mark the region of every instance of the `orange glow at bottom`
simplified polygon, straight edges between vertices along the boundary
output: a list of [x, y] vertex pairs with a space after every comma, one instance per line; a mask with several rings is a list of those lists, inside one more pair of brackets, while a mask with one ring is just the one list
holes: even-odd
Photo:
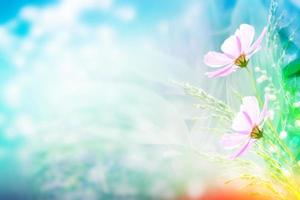
[[241, 192], [234, 190], [214, 189], [216, 190], [210, 190], [204, 193], [202, 196], [198, 197], [188, 197], [188, 196], [180, 198], [179, 200], [271, 200], [270, 198], [261, 196], [261, 195], [252, 194], [247, 192]]

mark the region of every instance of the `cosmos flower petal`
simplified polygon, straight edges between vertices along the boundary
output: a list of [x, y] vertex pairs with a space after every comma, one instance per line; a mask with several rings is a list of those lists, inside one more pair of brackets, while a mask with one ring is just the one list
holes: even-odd
[[221, 47], [221, 50], [227, 55], [231, 56], [235, 58], [237, 58], [240, 54], [241, 53], [239, 47], [239, 39], [234, 35], [231, 36], [224, 41]]
[[247, 112], [243, 111], [242, 112], [249, 125], [252, 127], [254, 124], [252, 121], [251, 117], [250, 116]]
[[225, 55], [225, 54], [217, 52], [211, 51], [204, 56], [204, 63], [209, 66], [212, 67], [221, 67], [227, 65], [234, 62], [233, 61], [233, 60]]
[[226, 134], [222, 137], [221, 141], [221, 145], [225, 147], [226, 148], [234, 148], [239, 146], [246, 141], [249, 137], [246, 135], [242, 135], [238, 133], [235, 133], [231, 134]]
[[248, 52], [250, 48], [254, 38], [255, 32], [255, 30], [253, 26], [246, 24], [241, 24], [239, 28], [234, 34], [240, 38], [241, 46], [241, 51], [244, 52]]
[[243, 133], [249, 134], [251, 132], [252, 128], [252, 127], [248, 120], [245, 116], [243, 112], [239, 112], [236, 116], [233, 121], [232, 128], [233, 130], [242, 134]]
[[220, 77], [226, 76], [230, 74], [236, 70], [237, 68], [231, 64], [229, 65], [224, 67], [218, 70], [211, 72], [207, 72], [206, 74], [209, 78]]
[[240, 134], [248, 135], [250, 132], [249, 130], [245, 131], [247, 130], [242, 131], [244, 130], [236, 130], [234, 131]]
[[[230, 157], [233, 159], [245, 153], [252, 145], [256, 140], [263, 136], [260, 127], [261, 126], [260, 122], [265, 119], [266, 114], [268, 105], [268, 100], [267, 98], [262, 112], [260, 112], [259, 105], [256, 97], [252, 96], [248, 96], [243, 98], [242, 104], [240, 110], [236, 116], [233, 121], [232, 128], [235, 132], [235, 133], [231, 135], [225, 134], [221, 141], [224, 147], [234, 147], [239, 144], [240, 141], [244, 141], [238, 150]], [[239, 138], [235, 135], [239, 134]]]
[[262, 48], [261, 47], [260, 45], [259, 47], [252, 51], [247, 55], [248, 60], [249, 59]]
[[[262, 41], [266, 33], [267, 29], [265, 27], [260, 35], [255, 42], [253, 42], [255, 33], [255, 30], [253, 26], [246, 24], [241, 24], [239, 28], [236, 30], [235, 34], [226, 39], [221, 46], [222, 53], [214, 52], [209, 52], [205, 55], [204, 60], [205, 64], [211, 67], [223, 67], [220, 70], [206, 73], [209, 77], [220, 77], [229, 75], [237, 69], [247, 67], [248, 62], [251, 56], [255, 53], [260, 50]], [[234, 68], [227, 67], [231, 62]]]
[[238, 151], [231, 155], [231, 159], [234, 159], [242, 155], [249, 150], [254, 143], [256, 141], [253, 139], [249, 138], [247, 142], [246, 140], [246, 143], [242, 145], [240, 149], [238, 149]]
[[260, 49], [262, 41], [267, 31], [267, 29], [265, 26], [262, 32], [255, 42], [253, 43], [248, 52], [246, 52], [248, 56], [249, 55], [253, 55], [253, 52], [256, 52]]
[[246, 113], [250, 118], [252, 122], [252, 127], [255, 123], [256, 124], [258, 125], [260, 113], [259, 104], [256, 98], [257, 97], [251, 96], [246, 96], [248, 97], [244, 97], [242, 103], [240, 110], [244, 113]]
[[238, 48], [238, 53], [239, 51], [241, 55], [242, 52], [242, 46], [240, 38], [237, 36], [236, 35], [237, 46]]

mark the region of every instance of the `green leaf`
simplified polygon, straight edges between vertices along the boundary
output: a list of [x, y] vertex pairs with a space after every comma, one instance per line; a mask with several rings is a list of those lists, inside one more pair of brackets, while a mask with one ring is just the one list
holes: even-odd
[[300, 58], [298, 58], [292, 61], [287, 65], [283, 68], [283, 74], [285, 78], [288, 78], [300, 76]]

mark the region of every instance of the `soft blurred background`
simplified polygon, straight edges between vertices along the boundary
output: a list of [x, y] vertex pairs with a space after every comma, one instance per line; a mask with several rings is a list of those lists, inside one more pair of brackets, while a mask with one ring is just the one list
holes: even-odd
[[[177, 83], [187, 82], [202, 88], [208, 93], [217, 97], [237, 108], [237, 104], [229, 90], [229, 85], [236, 81], [243, 81], [243, 75], [234, 75], [228, 79], [210, 80], [203, 74], [209, 69], [202, 62], [203, 55], [209, 50], [217, 50], [224, 39], [234, 32], [241, 22], [255, 25], [258, 35], [268, 21], [269, 0], [189, 0], [166, 0], [162, 1], [144, 0], [11, 0], [0, 2], [0, 89], [0, 199], [174, 199], [186, 193], [193, 195], [200, 194], [206, 186], [222, 180], [221, 167], [213, 165], [203, 157], [192, 154], [184, 147], [191, 144], [201, 152], [217, 152], [225, 154], [219, 146], [216, 138], [223, 134], [222, 130], [212, 133], [204, 127], [220, 125], [212, 118], [207, 118], [205, 112], [192, 106], [196, 100], [184, 94], [183, 90]], [[280, 2], [280, 8], [297, 21], [300, 13], [300, 0], [286, 0]], [[244, 86], [236, 84], [236, 90]]]

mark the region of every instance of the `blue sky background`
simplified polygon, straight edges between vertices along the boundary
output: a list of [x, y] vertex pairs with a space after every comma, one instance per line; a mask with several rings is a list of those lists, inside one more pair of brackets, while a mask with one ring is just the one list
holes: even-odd
[[14, 18], [20, 9], [24, 6], [30, 5], [34, 5], [41, 6], [57, 2], [56, 0], [13, 0], [9, 1], [3, 2], [1, 4], [1, 14], [2, 12], [0, 19], [1, 23], [2, 23], [6, 22], [12, 18]]
[[[6, 193], [18, 195], [39, 195], [56, 199], [60, 196], [71, 197], [85, 197], [89, 195], [90, 199], [123, 197], [127, 195], [162, 194], [159, 188], [169, 191], [182, 186], [184, 182], [192, 181], [193, 171], [200, 171], [183, 162], [177, 163], [169, 156], [177, 153], [168, 151], [167, 147], [188, 142], [187, 134], [191, 135], [197, 147], [211, 151], [217, 146], [214, 135], [204, 138], [200, 134], [201, 124], [191, 129], [190, 125], [192, 117], [205, 114], [192, 109], [193, 100], [184, 97], [172, 81], [189, 82], [203, 88], [212, 94], [230, 103], [230, 96], [226, 91], [226, 81], [207, 83], [207, 79], [203, 74], [207, 69], [202, 62], [204, 53], [212, 49], [218, 49], [222, 41], [226, 38], [242, 23], [249, 23], [255, 26], [258, 34], [267, 23], [269, 0], [253, 0], [250, 7], [247, 1], [211, 0], [166, 0], [162, 1], [144, 0], [91, 0], [91, 5], [78, 0], [72, 2], [53, 0], [12, 0], [0, 2], [0, 145], [0, 195]], [[280, 8], [288, 12], [287, 16], [298, 19], [300, 2], [296, 0], [281, 1]], [[172, 164], [180, 166], [185, 170], [169, 170]], [[210, 169], [200, 163], [198, 167], [203, 170]], [[178, 172], [178, 179], [173, 179], [173, 172]], [[233, 81], [244, 77], [233, 77]], [[161, 182], [160, 177], [164, 177], [165, 182]], [[153, 158], [151, 164], [148, 157]]]

